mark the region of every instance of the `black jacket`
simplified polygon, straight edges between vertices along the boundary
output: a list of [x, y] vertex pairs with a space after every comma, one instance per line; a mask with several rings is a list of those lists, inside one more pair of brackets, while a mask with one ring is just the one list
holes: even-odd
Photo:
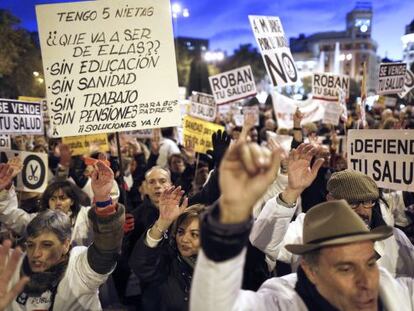
[[184, 311], [189, 309], [189, 298], [191, 282], [193, 271], [192, 265], [180, 257], [177, 250], [166, 241], [164, 239], [157, 247], [153, 248], [148, 247], [144, 242], [146, 235], [143, 235], [137, 242], [131, 255], [129, 263], [131, 268], [140, 279], [143, 292], [142, 297], [142, 311], [149, 310], [173, 311], [177, 310]]

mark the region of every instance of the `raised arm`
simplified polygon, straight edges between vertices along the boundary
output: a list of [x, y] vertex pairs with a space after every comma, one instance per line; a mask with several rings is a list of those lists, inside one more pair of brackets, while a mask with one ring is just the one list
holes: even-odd
[[290, 222], [295, 212], [298, 199], [303, 190], [307, 188], [313, 181], [316, 177], [317, 173], [323, 162], [323, 159], [316, 160], [311, 168], [310, 162], [313, 156], [317, 151], [317, 148], [308, 144], [301, 144], [298, 148], [291, 151], [289, 156], [288, 165], [288, 184], [285, 190], [271, 199], [267, 201], [265, 206], [254, 223], [253, 229], [250, 235], [250, 240], [252, 244], [264, 252], [272, 261], [276, 261], [280, 252], [287, 253], [288, 258], [283, 258], [285, 262], [290, 263], [291, 253], [288, 253], [283, 250], [284, 243], [283, 242], [289, 227], [290, 234], [289, 239], [295, 239], [294, 235], [297, 231], [290, 227], [296, 224]]
[[0, 166], [0, 222], [4, 224], [9, 229], [22, 236], [27, 225], [33, 218], [36, 214], [30, 214], [23, 210], [18, 208], [18, 202], [15, 190], [12, 184], [13, 179], [21, 172], [22, 165], [20, 158], [14, 157], [9, 160], [7, 164], [1, 163]]
[[259, 297], [251, 292], [240, 291], [242, 280], [244, 257], [243, 249], [247, 245], [248, 237], [251, 227], [251, 213], [254, 204], [266, 190], [268, 185], [274, 180], [278, 171], [280, 160], [280, 152], [276, 151], [272, 153], [267, 149], [252, 143], [248, 145], [244, 140], [240, 140], [226, 152], [221, 164], [219, 182], [222, 194], [218, 204], [213, 206], [212, 210], [203, 217], [201, 224], [201, 241], [202, 249], [199, 254], [193, 280], [191, 295], [191, 310], [232, 310], [236, 305], [238, 298], [245, 300], [245, 309], [260, 309], [263, 304]]
[[159, 206], [160, 216], [154, 224], [137, 242], [130, 257], [129, 264], [131, 268], [140, 279], [142, 282], [154, 282], [162, 280], [168, 277], [166, 271], [169, 264], [168, 259], [164, 254], [168, 253], [163, 250], [160, 243], [166, 234], [171, 225], [182, 213], [186, 209], [189, 201], [186, 198], [180, 206], [181, 199], [184, 193], [180, 187], [171, 187], [163, 192], [160, 198]]
[[18, 263], [21, 259], [22, 253], [19, 247], [15, 249], [16, 250], [11, 249], [11, 242], [7, 240], [2, 243], [0, 247], [0, 310], [4, 310], [16, 297], [23, 289], [26, 284], [30, 279], [27, 277], [22, 277], [10, 290], [9, 283], [14, 273], [17, 268]]
[[94, 271], [100, 274], [108, 274], [115, 266], [116, 260], [121, 248], [123, 233], [123, 226], [125, 219], [123, 206], [112, 201], [110, 194], [112, 187], [114, 178], [114, 174], [111, 168], [100, 161], [98, 161], [92, 174], [91, 179], [91, 184], [94, 195], [94, 205], [89, 212], [89, 218], [93, 226], [94, 236], [93, 244], [88, 248], [88, 260], [89, 264]]

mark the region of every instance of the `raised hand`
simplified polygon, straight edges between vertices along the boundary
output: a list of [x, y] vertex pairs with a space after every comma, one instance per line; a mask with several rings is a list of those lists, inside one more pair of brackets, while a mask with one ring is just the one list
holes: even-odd
[[209, 150], [208, 149], [207, 154], [211, 155], [215, 163], [216, 167], [219, 167], [221, 161], [225, 153], [229, 146], [231, 141], [231, 137], [226, 133], [228, 132], [219, 130], [217, 132], [212, 134], [212, 140], [213, 150]]
[[166, 226], [167, 229], [182, 213], [186, 209], [188, 205], [188, 200], [186, 197], [180, 206], [180, 202], [184, 194], [184, 192], [179, 185], [179, 187], [171, 187], [163, 192], [160, 197], [159, 206], [159, 210], [160, 214], [159, 217], [159, 222]]
[[159, 206], [159, 218], [151, 229], [150, 232], [151, 237], [155, 239], [160, 239], [163, 235], [163, 234], [171, 225], [184, 211], [188, 205], [188, 198], [184, 199], [181, 205], [180, 204], [182, 198], [185, 192], [179, 187], [170, 187], [163, 192], [160, 197]]
[[102, 161], [98, 160], [94, 166], [94, 169], [91, 175], [91, 182], [92, 190], [94, 194], [94, 198], [96, 202], [102, 202], [110, 200], [110, 194], [113, 186], [114, 174], [111, 168], [103, 163]]
[[128, 140], [128, 144], [130, 148], [133, 157], [134, 156], [142, 153], [142, 148], [140, 144], [139, 143], [136, 138], [132, 138], [129, 142]]
[[17, 156], [8, 160], [8, 163], [7, 163], [13, 171], [13, 178], [17, 176], [22, 170], [23, 169], [23, 165], [21, 159]]
[[324, 162], [324, 159], [318, 158], [311, 168], [310, 164], [313, 157], [318, 151], [317, 147], [310, 144], [301, 144], [297, 149], [293, 149], [289, 154], [288, 169], [288, 185], [286, 189], [282, 194], [283, 200], [287, 203], [294, 203], [299, 195], [303, 192], [303, 190], [310, 186], [316, 177], [318, 171]]
[[9, 160], [7, 164], [3, 163], [0, 164], [0, 190], [2, 190], [8, 187], [16, 176], [20, 173], [23, 167], [21, 160], [19, 157], [14, 157]]
[[152, 154], [157, 155], [159, 154], [161, 137], [161, 130], [159, 129], [153, 129], [152, 134], [151, 142], [150, 146], [150, 150]]
[[16, 269], [19, 261], [22, 256], [22, 252], [18, 246], [14, 251], [10, 251], [11, 246], [11, 242], [6, 239], [0, 247], [0, 310], [4, 310], [17, 296], [23, 289], [25, 285], [29, 282], [29, 277], [22, 277], [9, 291], [8, 285]]
[[301, 123], [304, 116], [302, 112], [297, 108], [293, 116], [293, 120], [294, 128], [299, 128], [301, 127]]
[[185, 156], [187, 161], [190, 165], [194, 164], [196, 157], [195, 146], [193, 140], [190, 139], [185, 141], [185, 146], [182, 150], [182, 151]]
[[250, 217], [253, 206], [256, 202], [263, 194], [276, 177], [280, 166], [281, 150], [277, 149], [271, 153], [266, 147], [261, 147], [255, 143], [247, 143], [243, 140], [238, 140], [235, 144], [230, 147], [226, 153], [219, 169], [219, 183], [222, 194], [220, 200], [220, 221], [223, 223], [238, 223], [246, 221]]

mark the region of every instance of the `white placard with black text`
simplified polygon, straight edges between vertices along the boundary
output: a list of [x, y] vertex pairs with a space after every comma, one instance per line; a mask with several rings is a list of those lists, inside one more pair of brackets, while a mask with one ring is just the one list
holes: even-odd
[[17, 177], [17, 184], [16, 189], [20, 191], [34, 192], [39, 193], [43, 193], [47, 187], [48, 175], [48, 155], [45, 153], [38, 153], [22, 151], [12, 150], [6, 151], [0, 151], [0, 152], [4, 152], [8, 159], [18, 156], [22, 162], [23, 168], [21, 172]]
[[381, 63], [379, 70], [379, 77], [378, 81], [377, 94], [381, 95], [390, 94], [396, 94], [400, 92], [404, 89], [406, 70], [406, 63]]
[[179, 94], [171, 18], [170, 2], [166, 0], [153, 1], [149, 0], [93, 1], [37, 5], [36, 10], [46, 86], [47, 97], [53, 137], [72, 136], [174, 126], [181, 124], [178, 100]]
[[5, 134], [9, 133], [17, 135], [22, 134], [43, 134], [43, 122], [41, 106], [39, 102], [28, 102], [16, 100], [4, 99], [0, 99], [0, 133]]
[[209, 81], [214, 98], [217, 105], [228, 103], [248, 97], [253, 96], [257, 93], [256, 88], [255, 81], [251, 67], [248, 65], [229, 71], [224, 72], [220, 74], [209, 77]]
[[348, 168], [354, 170], [361, 172], [372, 178], [376, 182], [379, 187], [393, 189], [393, 190], [414, 191], [414, 130], [349, 130], [347, 137], [347, 154]]
[[414, 89], [414, 74], [411, 70], [407, 69], [405, 79], [404, 87], [402, 91], [398, 94], [400, 98], [404, 98], [410, 91]]
[[249, 15], [249, 18], [252, 29], [261, 52], [264, 64], [273, 86], [280, 86], [296, 84], [299, 79], [298, 72], [289, 47], [288, 41], [285, 36], [283, 28], [279, 17], [271, 16], [257, 16]]
[[190, 115], [197, 118], [208, 121], [214, 121], [216, 117], [216, 110], [217, 112], [216, 104], [212, 95], [204, 93], [197, 92], [193, 92], [191, 96], [191, 100]]
[[348, 99], [349, 95], [350, 85], [350, 80], [349, 76], [337, 75], [329, 73], [314, 73], [312, 81], [313, 97], [314, 99], [318, 99], [330, 101], [337, 101], [339, 96], [338, 89], [342, 89]]
[[0, 149], [10, 150], [11, 148], [11, 139], [10, 135], [1, 135], [0, 133]]

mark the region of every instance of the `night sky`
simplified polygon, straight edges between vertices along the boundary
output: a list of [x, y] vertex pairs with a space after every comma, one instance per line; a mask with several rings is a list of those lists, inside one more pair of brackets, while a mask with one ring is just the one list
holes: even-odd
[[[255, 43], [254, 37], [249, 24], [247, 15], [267, 15], [280, 17], [285, 31], [288, 37], [297, 37], [300, 33], [309, 34], [321, 31], [338, 31], [345, 30], [345, 23], [346, 13], [354, 8], [356, 1], [314, 0], [193, 0], [179, 0], [182, 7], [188, 8], [190, 14], [189, 18], [179, 17], [177, 21], [177, 32], [179, 36], [186, 36], [210, 39], [210, 49], [219, 49], [226, 50], [230, 55], [241, 43]], [[405, 26], [414, 19], [414, 0], [372, 0], [373, 12], [372, 36], [379, 43], [378, 54], [382, 57], [386, 56], [397, 60], [402, 58], [402, 46], [400, 38], [405, 33]], [[9, 10], [22, 20], [21, 26], [32, 31], [37, 30], [35, 11], [35, 4], [47, 3], [70, 2], [76, 1], [21, 0], [0, 0], [0, 7]]]

